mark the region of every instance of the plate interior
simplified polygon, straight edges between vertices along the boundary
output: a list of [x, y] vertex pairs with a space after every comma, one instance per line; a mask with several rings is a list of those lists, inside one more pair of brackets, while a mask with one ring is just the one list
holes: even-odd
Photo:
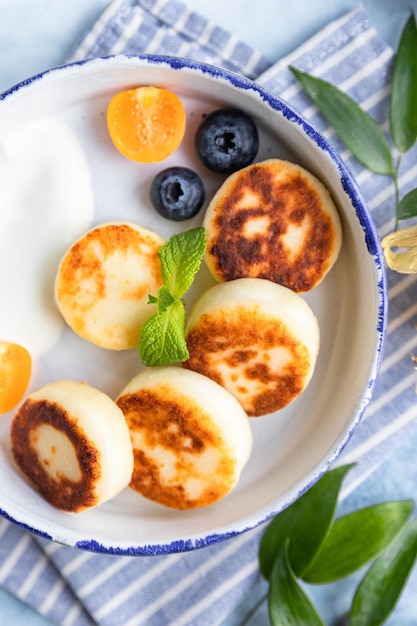
[[[208, 542], [210, 537], [223, 537], [251, 528], [280, 510], [319, 475], [340, 451], [360, 416], [374, 376], [379, 342], [378, 319], [381, 304], [375, 258], [368, 250], [362, 226], [342, 185], [340, 172], [328, 153], [307, 136], [301, 125], [277, 111], [255, 91], [237, 86], [225, 77], [190, 68], [175, 69], [167, 64], [121, 58], [95, 62], [51, 72], [16, 90], [0, 102], [0, 141], [33, 120], [50, 117], [68, 125], [77, 135], [84, 149], [92, 177], [95, 209], [93, 225], [115, 219], [134, 221], [158, 231], [165, 237], [201, 224], [204, 208], [197, 218], [178, 224], [163, 219], [154, 212], [148, 197], [150, 183], [157, 172], [170, 165], [186, 165], [197, 171], [204, 180], [208, 201], [225, 177], [210, 173], [199, 163], [194, 151], [193, 136], [204, 114], [222, 106], [234, 106], [248, 111], [254, 118], [260, 131], [260, 150], [256, 161], [274, 157], [293, 160], [316, 174], [330, 189], [341, 215], [344, 232], [342, 249], [337, 263], [320, 286], [304, 296], [317, 316], [321, 335], [320, 352], [312, 381], [306, 391], [286, 409], [272, 415], [251, 419], [254, 441], [253, 453], [236, 488], [220, 502], [205, 509], [184, 512], [172, 510], [150, 502], [128, 489], [111, 501], [91, 511], [76, 515], [59, 512], [48, 505], [26, 482], [14, 465], [9, 446], [10, 414], [0, 420], [0, 509], [14, 520], [65, 544], [91, 547], [96, 541], [100, 550], [142, 554], [160, 550], [188, 549]], [[181, 96], [187, 111], [187, 132], [181, 147], [163, 163], [147, 165], [133, 163], [121, 156], [112, 145], [106, 127], [106, 108], [111, 97], [116, 91], [140, 84], [167, 86]], [[48, 382], [65, 378], [85, 381], [114, 397], [142, 366], [136, 350], [119, 353], [102, 350], [80, 339], [69, 328], [64, 328], [59, 342], [35, 364], [29, 392]], [[197, 296], [214, 282], [204, 265], [185, 301], [188, 311]], [[53, 284], [51, 280], [49, 297], [53, 300]], [[62, 255], [68, 243], [62, 243]]]

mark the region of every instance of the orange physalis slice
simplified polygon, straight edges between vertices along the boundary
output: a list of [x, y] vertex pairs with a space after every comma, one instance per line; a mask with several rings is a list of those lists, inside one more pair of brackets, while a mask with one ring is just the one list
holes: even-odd
[[137, 88], [119, 92], [110, 101], [107, 112], [107, 125], [112, 140], [117, 149], [125, 156], [137, 162], [150, 163], [161, 161], [166, 158], [178, 148], [184, 136], [186, 123], [186, 115], [184, 107], [178, 96], [169, 90], [152, 86], [142, 86]]
[[20, 400], [23, 396], [25, 392], [29, 382], [31, 371], [31, 358], [27, 350], [22, 346], [14, 343], [6, 342], [0, 342], [0, 414], [6, 413], [12, 409]]

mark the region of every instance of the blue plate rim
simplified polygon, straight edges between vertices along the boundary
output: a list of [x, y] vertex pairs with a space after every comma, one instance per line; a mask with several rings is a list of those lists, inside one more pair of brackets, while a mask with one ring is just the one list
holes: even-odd
[[[80, 540], [70, 545], [79, 549], [104, 554], [135, 556], [149, 556], [185, 552], [213, 545], [249, 531], [264, 524], [287, 507], [317, 482], [339, 456], [347, 444], [360, 421], [373, 393], [380, 369], [387, 330], [388, 292], [384, 258], [378, 233], [360, 188], [348, 166], [332, 147], [329, 141], [306, 119], [287, 102], [269, 91], [253, 80], [240, 75], [228, 69], [180, 57], [150, 54], [115, 54], [101, 57], [76, 61], [45, 70], [21, 81], [0, 94], [0, 102], [37, 83], [81, 67], [130, 61], [134, 64], [142, 63], [146, 65], [167, 66], [174, 70], [196, 71], [215, 79], [225, 81], [235, 88], [252, 91], [271, 108], [281, 113], [289, 122], [297, 125], [309, 139], [327, 155], [337, 168], [343, 188], [349, 198], [363, 232], [368, 252], [372, 260], [377, 279], [377, 291], [379, 298], [376, 337], [375, 355], [367, 385], [356, 412], [351, 421], [348, 429], [340, 439], [337, 446], [321, 465], [313, 469], [300, 487], [293, 490], [292, 495], [276, 508], [242, 528], [207, 534], [201, 537], [177, 540], [168, 543], [122, 547], [107, 546], [94, 539]], [[15, 518], [0, 507], [0, 515], [24, 530], [49, 540], [56, 541], [53, 536], [39, 528], [34, 528]]]

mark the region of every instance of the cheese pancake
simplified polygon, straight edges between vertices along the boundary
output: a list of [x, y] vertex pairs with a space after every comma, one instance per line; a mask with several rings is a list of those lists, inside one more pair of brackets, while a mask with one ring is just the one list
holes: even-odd
[[27, 397], [14, 416], [11, 427], [11, 440], [13, 456], [18, 466], [37, 490], [51, 505], [69, 512], [79, 512], [96, 506], [112, 498], [129, 484], [133, 468], [133, 455], [129, 432], [122, 412], [108, 396], [87, 384], [70, 381], [59, 381], [47, 385]]
[[309, 382], [313, 373], [319, 346], [319, 330], [317, 321], [311, 309], [301, 296], [289, 289], [266, 280], [248, 278], [218, 284], [206, 291], [196, 303], [191, 311], [185, 333], [190, 358], [182, 365], [213, 379], [237, 398], [249, 416], [260, 416], [282, 409], [300, 395]]
[[158, 251], [165, 240], [158, 234], [134, 223], [110, 222], [92, 229], [72, 245], [62, 260], [56, 277], [55, 292], [57, 304], [67, 324], [79, 335], [90, 342], [107, 349], [120, 350], [129, 349], [137, 346], [142, 325], [155, 311], [155, 305], [148, 305], [148, 295], [157, 293], [162, 281]]
[[195, 372], [172, 366], [164, 367], [146, 368], [133, 379], [121, 393], [117, 401], [125, 416], [130, 431], [134, 454], [134, 469], [130, 486], [145, 497], [158, 503], [176, 509], [191, 509], [210, 505], [227, 495], [236, 484], [251, 452], [252, 436], [248, 418], [239, 403], [228, 392], [211, 380]]
[[310, 290], [320, 283], [336, 261], [341, 246], [342, 234], [340, 220], [335, 206], [328, 191], [318, 179], [301, 167], [287, 161], [272, 159], [246, 167], [231, 175], [219, 189], [208, 206], [204, 221], [208, 239], [206, 260], [211, 272], [218, 281], [226, 281], [244, 277], [267, 279], [301, 293]]

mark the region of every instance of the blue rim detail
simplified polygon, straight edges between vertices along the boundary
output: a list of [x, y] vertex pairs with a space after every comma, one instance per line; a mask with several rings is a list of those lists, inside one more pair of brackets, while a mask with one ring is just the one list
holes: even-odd
[[45, 532], [38, 529], [33, 528], [27, 524], [17, 521], [13, 518], [5, 511], [2, 509], [0, 509], [0, 515], [10, 522], [20, 527], [22, 530], [30, 532], [36, 535], [41, 537], [52, 541], [53, 537], [49, 534]]
[[[365, 241], [368, 252], [372, 258], [378, 277], [378, 291], [380, 299], [378, 309], [376, 354], [372, 374], [358, 409], [348, 431], [338, 446], [314, 475], [302, 487], [293, 497], [261, 519], [255, 521], [249, 526], [239, 530], [212, 534], [196, 539], [180, 540], [165, 544], [143, 545], [121, 548], [103, 545], [94, 539], [75, 542], [74, 547], [91, 552], [130, 556], [152, 556], [189, 551], [213, 545], [249, 531], [267, 522], [297, 499], [319, 480], [345, 448], [358, 424], [372, 396], [380, 368], [387, 329], [388, 292], [383, 253], [376, 228], [366, 206], [366, 202], [358, 185], [349, 169], [322, 134], [298, 113], [292, 110], [289, 104], [266, 90], [252, 80], [225, 69], [212, 65], [176, 57], [160, 55], [151, 55], [118, 54], [99, 58], [82, 60], [50, 69], [24, 80], [0, 94], [0, 102], [23, 89], [56, 73], [70, 72], [72, 68], [102, 63], [103, 65], [122, 59], [141, 62], [148, 65], [167, 66], [175, 70], [188, 70], [197, 71], [219, 80], [224, 81], [239, 89], [253, 92], [272, 109], [278, 111], [291, 123], [296, 124], [315, 145], [328, 155], [338, 169], [342, 186], [350, 200], [363, 231]], [[0, 515], [22, 528], [52, 541], [53, 536], [17, 521], [0, 508]]]

